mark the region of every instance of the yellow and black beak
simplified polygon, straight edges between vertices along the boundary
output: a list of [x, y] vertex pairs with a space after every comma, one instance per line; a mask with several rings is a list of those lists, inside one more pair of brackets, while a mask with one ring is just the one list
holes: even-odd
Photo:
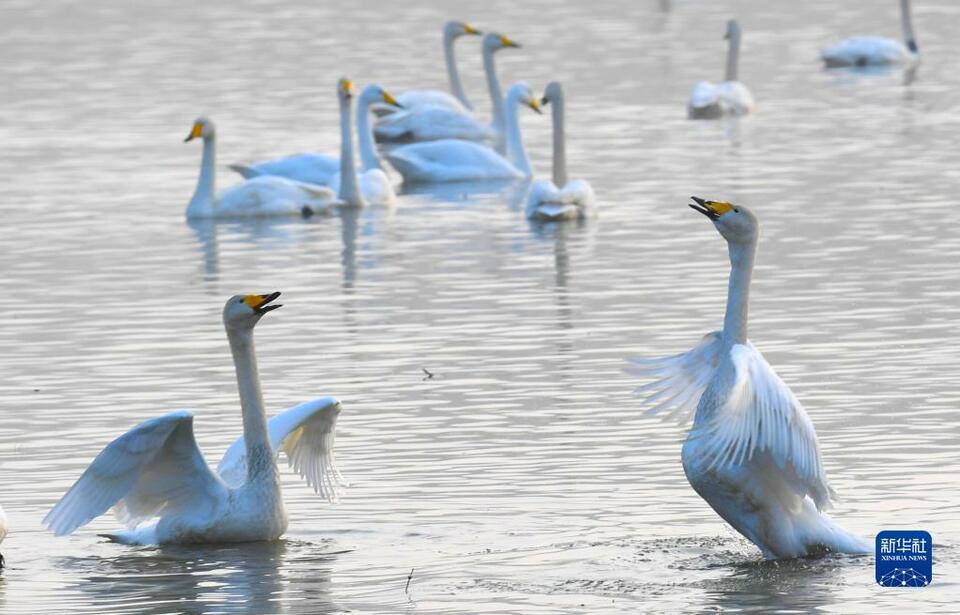
[[693, 203], [689, 203], [688, 206], [706, 216], [712, 220], [717, 220], [724, 214], [733, 209], [733, 205], [727, 202], [717, 201], [711, 201], [692, 196]]
[[527, 105], [533, 110], [537, 113], [542, 115], [542, 110], [539, 101], [535, 98], [533, 98], [528, 101]]
[[500, 35], [500, 41], [502, 46], [506, 48], [521, 48], [521, 45], [508, 37], [504, 35]]
[[261, 295], [256, 294], [246, 295], [242, 301], [252, 308], [259, 316], [273, 310], [282, 307], [282, 304], [271, 304], [271, 302], [278, 298], [282, 294], [278, 291], [269, 294]]
[[341, 93], [348, 98], [354, 96], [354, 87], [353, 83], [350, 79], [346, 78], [342, 78], [340, 81], [340, 85]]
[[190, 132], [183, 142], [188, 142], [196, 138], [202, 137], [203, 131], [203, 124], [199, 121], [194, 123]]
[[402, 109], [404, 108], [403, 105], [398, 102], [395, 97], [385, 90], [383, 92], [383, 100], [386, 104]]
[[464, 23], [463, 25], [464, 33], [472, 35], [481, 35], [483, 32], [475, 28], [468, 24]]

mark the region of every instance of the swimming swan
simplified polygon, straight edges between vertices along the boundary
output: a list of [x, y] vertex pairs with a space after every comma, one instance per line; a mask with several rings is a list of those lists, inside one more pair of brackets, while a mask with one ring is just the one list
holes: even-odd
[[266, 295], [240, 295], [229, 298], [222, 314], [236, 369], [244, 433], [227, 451], [215, 472], [208, 466], [194, 438], [192, 413], [181, 410], [145, 421], [107, 445], [42, 522], [58, 536], [69, 534], [111, 508], [128, 529], [109, 536], [117, 541], [132, 544], [247, 542], [278, 539], [286, 530], [288, 521], [282, 498], [277, 456], [282, 449], [290, 465], [320, 495], [332, 500], [342, 479], [336, 468], [333, 451], [335, 423], [341, 407], [336, 398], [324, 397], [295, 406], [266, 421], [254, 347], [253, 329], [264, 314], [281, 306], [272, 302], [281, 294], [277, 292]]
[[696, 84], [688, 99], [688, 116], [692, 119], [716, 119], [726, 114], [735, 115], [743, 115], [751, 112], [756, 107], [752, 95], [745, 85], [738, 80], [739, 55], [741, 36], [741, 30], [737, 20], [730, 20], [727, 25], [727, 30], [724, 38], [728, 40], [728, 49], [725, 80], [719, 84], [703, 81]]
[[759, 548], [766, 559], [802, 557], [822, 552], [871, 553], [870, 544], [838, 526], [822, 511], [828, 508], [834, 493], [828, 484], [813, 424], [796, 397], [747, 338], [749, 288], [759, 233], [758, 219], [745, 207], [693, 197], [692, 208], [710, 218], [728, 243], [731, 271], [723, 330], [708, 334], [693, 350], [677, 356], [649, 361], [636, 360], [632, 373], [657, 379], [639, 389], [656, 412], [669, 407], [686, 419], [695, 408], [694, 424], [682, 448], [683, 469], [692, 487], [727, 522]]
[[915, 62], [920, 58], [912, 23], [910, 0], [901, 0], [901, 23], [905, 44], [891, 38], [876, 36], [863, 36], [849, 38], [821, 51], [820, 56], [827, 68], [840, 67], [883, 65]]
[[306, 211], [315, 212], [327, 209], [333, 205], [337, 194], [325, 187], [312, 185], [274, 176], [255, 177], [227, 189], [215, 196], [216, 131], [212, 121], [201, 117], [195, 121], [185, 143], [202, 136], [203, 148], [199, 179], [193, 196], [185, 212], [188, 219], [217, 218], [262, 217], [300, 215]]
[[[2, 507], [0, 507], [0, 543], [2, 543], [8, 532], [8, 521], [5, 513]], [[4, 569], [5, 563], [3, 555], [0, 552], [0, 570]]]
[[568, 181], [565, 150], [564, 117], [564, 98], [562, 86], [557, 82], [551, 82], [547, 86], [540, 102], [544, 105], [550, 104], [552, 109], [553, 139], [552, 180], [539, 180], [535, 182], [528, 197], [526, 213], [528, 218], [538, 220], [557, 220], [585, 218], [594, 214], [594, 194], [589, 183], [581, 179]]
[[[323, 185], [331, 185], [335, 175], [339, 172], [344, 140], [341, 137], [341, 154], [336, 156], [327, 154], [309, 153], [296, 154], [282, 158], [248, 165], [234, 164], [229, 167], [246, 178], [268, 175], [273, 175], [308, 183]], [[388, 92], [378, 85], [373, 84], [365, 87], [358, 96], [356, 127], [363, 172], [383, 168], [377, 152], [370, 122], [370, 111], [373, 105], [382, 104], [390, 108], [400, 108], [400, 103]], [[344, 121], [343, 110], [341, 106], [341, 130]]]
[[[433, 89], [417, 90], [411, 90], [400, 93], [397, 98], [402, 107], [407, 110], [425, 106], [439, 106], [463, 113], [469, 113], [474, 108], [465, 93], [457, 66], [454, 50], [454, 44], [459, 37], [466, 35], [482, 35], [481, 31], [464, 22], [456, 21], [449, 21], [444, 26], [442, 40], [446, 69], [451, 93]], [[397, 113], [397, 108], [374, 105], [373, 112], [378, 115]]]
[[506, 108], [508, 154], [506, 158], [488, 147], [473, 142], [451, 139], [411, 144], [398, 147], [386, 153], [386, 157], [403, 177], [405, 182], [438, 182], [529, 177], [533, 173], [523, 146], [519, 125], [518, 108], [521, 103], [541, 114], [540, 106], [529, 87], [523, 83], [516, 83], [507, 91]]
[[503, 35], [496, 33], [487, 33], [483, 39], [483, 64], [493, 111], [493, 119], [490, 125], [483, 123], [470, 111], [435, 105], [422, 105], [380, 118], [375, 127], [375, 136], [382, 141], [412, 141], [417, 142], [448, 139], [461, 139], [473, 141], [494, 140], [497, 151], [502, 154], [505, 150], [504, 133], [504, 103], [494, 61], [494, 53], [501, 49], [522, 47], [518, 43]]

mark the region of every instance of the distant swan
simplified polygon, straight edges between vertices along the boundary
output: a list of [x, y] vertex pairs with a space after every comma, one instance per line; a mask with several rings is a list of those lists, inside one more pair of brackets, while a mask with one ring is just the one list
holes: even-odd
[[727, 242], [731, 265], [726, 312], [722, 331], [710, 333], [692, 350], [677, 356], [653, 360], [637, 360], [632, 373], [656, 379], [637, 391], [648, 394], [652, 413], [669, 407], [686, 419], [695, 409], [694, 424], [682, 448], [682, 467], [692, 487], [726, 521], [758, 547], [766, 559], [803, 557], [824, 552], [865, 553], [872, 551], [866, 541], [842, 529], [824, 513], [835, 494], [828, 484], [813, 424], [796, 397], [747, 338], [749, 288], [759, 234], [759, 222], [753, 213], [743, 206], [695, 198], [691, 207], [709, 218]]
[[405, 182], [437, 182], [528, 177], [533, 174], [522, 141], [519, 127], [518, 108], [521, 103], [541, 114], [540, 106], [529, 87], [523, 83], [516, 83], [509, 89], [506, 99], [506, 110], [508, 153], [507, 158], [485, 146], [473, 142], [451, 139], [403, 145], [387, 152], [386, 157], [403, 177]]
[[540, 103], [552, 106], [553, 139], [552, 180], [539, 180], [532, 186], [527, 203], [527, 217], [531, 219], [548, 220], [556, 220], [586, 218], [594, 214], [594, 196], [592, 188], [589, 183], [582, 179], [568, 180], [565, 149], [564, 116], [564, 98], [562, 86], [557, 82], [551, 82], [547, 86]]
[[864, 36], [848, 38], [835, 45], [822, 50], [820, 55], [827, 68], [839, 67], [883, 65], [915, 62], [920, 58], [912, 23], [910, 0], [900, 0], [901, 10], [901, 23], [905, 44], [891, 38], [876, 36]]
[[223, 310], [223, 319], [235, 363], [243, 424], [243, 436], [227, 450], [215, 473], [207, 464], [194, 438], [192, 413], [176, 411], [141, 423], [109, 444], [42, 521], [58, 536], [69, 534], [111, 508], [127, 529], [110, 536], [127, 544], [212, 543], [276, 540], [287, 530], [288, 518], [283, 502], [277, 458], [281, 450], [287, 455], [289, 464], [319, 494], [331, 500], [342, 481], [333, 456], [335, 422], [340, 412], [340, 403], [332, 397], [321, 398], [295, 406], [266, 421], [254, 348], [253, 329], [263, 315], [281, 306], [273, 302], [281, 293], [230, 297]]
[[714, 119], [726, 115], [743, 115], [751, 112], [756, 107], [752, 95], [745, 85], [738, 80], [739, 55], [741, 36], [741, 30], [737, 20], [729, 20], [725, 37], [729, 41], [727, 59], [725, 80], [718, 84], [704, 81], [696, 84], [688, 99], [688, 116], [693, 119]]
[[263, 217], [300, 215], [306, 211], [315, 212], [331, 208], [337, 196], [330, 188], [298, 182], [280, 177], [270, 176], [256, 177], [226, 189], [217, 196], [215, 190], [216, 130], [211, 120], [199, 117], [185, 140], [187, 142], [199, 137], [203, 138], [203, 149], [199, 179], [193, 196], [185, 213], [188, 219], [218, 218]]
[[[2, 543], [8, 532], [8, 521], [5, 513], [2, 507], [0, 507], [0, 543]], [[4, 569], [5, 563], [3, 555], [0, 552], [0, 570]]]
[[520, 44], [503, 35], [496, 33], [487, 33], [483, 39], [483, 56], [484, 70], [493, 111], [493, 120], [488, 126], [467, 109], [456, 109], [449, 106], [421, 105], [406, 111], [399, 111], [379, 119], [374, 131], [377, 139], [383, 141], [413, 141], [417, 142], [447, 139], [461, 139], [473, 141], [494, 140], [497, 151], [502, 154], [505, 150], [504, 131], [504, 103], [494, 61], [494, 52], [506, 48], [519, 48]]
[[[229, 167], [246, 178], [250, 178], [267, 175], [273, 175], [308, 183], [323, 185], [331, 185], [339, 171], [342, 156], [343, 138], [341, 134], [341, 154], [336, 156], [327, 154], [309, 153], [296, 154], [282, 158], [248, 165], [234, 164]], [[393, 109], [399, 108], [400, 104], [391, 94], [378, 85], [370, 84], [362, 90], [357, 101], [356, 129], [363, 172], [383, 168], [377, 152], [370, 122], [370, 111], [373, 105], [380, 104]], [[344, 110], [341, 105], [341, 129], [344, 121]]]

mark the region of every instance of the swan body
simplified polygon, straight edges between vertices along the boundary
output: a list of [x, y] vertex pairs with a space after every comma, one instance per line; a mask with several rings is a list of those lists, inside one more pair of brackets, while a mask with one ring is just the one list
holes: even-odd
[[248, 179], [264, 176], [277, 176], [301, 182], [318, 185], [325, 185], [329, 183], [333, 175], [339, 171], [339, 157], [331, 155], [315, 153], [298, 153], [278, 159], [260, 162], [249, 165], [237, 164], [232, 164], [228, 167]]
[[539, 180], [534, 183], [528, 196], [526, 213], [529, 219], [549, 221], [587, 218], [593, 215], [595, 211], [593, 190], [589, 183], [582, 179], [568, 180], [566, 163], [565, 146], [564, 116], [565, 104], [562, 86], [557, 82], [551, 82], [547, 86], [540, 102], [544, 105], [551, 104], [551, 115], [553, 130], [552, 180]]
[[739, 55], [741, 32], [738, 22], [732, 20], [728, 22], [725, 38], [729, 40], [725, 81], [716, 84], [705, 81], [696, 84], [688, 99], [688, 116], [693, 119], [713, 119], [728, 115], [738, 116], [752, 112], [755, 107], [754, 99], [748, 88], [738, 80]]
[[215, 183], [216, 133], [214, 124], [207, 118], [198, 118], [185, 141], [190, 141], [196, 138], [203, 138], [203, 149], [200, 174], [194, 194], [187, 208], [187, 219], [220, 218], [269, 217], [299, 215], [305, 211], [318, 212], [332, 207], [337, 195], [328, 188], [273, 176], [255, 177], [227, 189], [215, 196]]
[[[396, 205], [397, 199], [392, 181], [382, 169], [377, 168], [361, 172], [358, 176], [358, 185], [359, 191], [363, 198], [364, 203], [371, 205], [392, 207]], [[341, 175], [339, 171], [331, 178], [330, 187], [333, 191], [339, 192], [341, 185]]]
[[518, 83], [511, 86], [506, 98], [507, 129], [510, 146], [507, 158], [488, 147], [476, 143], [452, 139], [410, 144], [395, 148], [386, 154], [387, 158], [403, 177], [405, 182], [439, 182], [529, 177], [532, 173], [529, 161], [524, 150], [519, 130], [518, 106], [524, 104], [540, 114], [540, 105], [526, 84]]
[[912, 19], [909, 0], [901, 0], [901, 22], [905, 43], [890, 38], [877, 36], [859, 36], [846, 39], [821, 51], [820, 56], [826, 67], [852, 67], [879, 66], [895, 64], [910, 64], [919, 60], [919, 52], [912, 24]]
[[[419, 142], [450, 139], [477, 141], [493, 140], [496, 148], [501, 154], [505, 152], [505, 127], [504, 104], [501, 87], [496, 72], [494, 55], [498, 50], [506, 48], [520, 48], [520, 44], [501, 34], [488, 32], [483, 39], [483, 60], [487, 86], [493, 109], [493, 119], [489, 125], [479, 120], [473, 113], [470, 105], [457, 98], [452, 101], [443, 96], [432, 95], [420, 98], [418, 103], [379, 119], [374, 130], [377, 140], [393, 142]], [[407, 105], [400, 99], [401, 104]]]
[[[8, 521], [5, 513], [2, 507], [0, 507], [0, 543], [1, 545], [6, 536], [8, 532]], [[0, 553], [0, 570], [4, 569], [5, 563], [2, 553]]]
[[68, 534], [111, 509], [127, 529], [109, 536], [127, 544], [212, 543], [275, 540], [286, 531], [288, 520], [282, 499], [277, 458], [282, 449], [291, 465], [317, 493], [332, 499], [342, 481], [333, 458], [334, 428], [341, 407], [335, 398], [325, 397], [290, 408], [267, 422], [263, 406], [253, 342], [253, 328], [264, 314], [280, 306], [270, 303], [280, 294], [233, 296], [225, 305], [223, 317], [236, 368], [243, 422], [243, 436], [229, 448], [215, 473], [207, 464], [194, 438], [192, 413], [180, 410], [145, 421], [107, 445], [43, 521], [57, 536]]
[[649, 361], [636, 360], [632, 373], [655, 379], [638, 391], [647, 395], [653, 413], [667, 408], [687, 419], [693, 413], [694, 423], [682, 448], [683, 469], [693, 489], [726, 521], [759, 548], [766, 559], [801, 557], [824, 552], [869, 553], [872, 545], [841, 528], [824, 511], [829, 508], [834, 493], [827, 481], [813, 424], [796, 397], [746, 337], [749, 287], [760, 226], [755, 216], [746, 207], [694, 198], [693, 208], [710, 218], [729, 245], [731, 268], [727, 308], [723, 330], [708, 334], [693, 350], [677, 356]]

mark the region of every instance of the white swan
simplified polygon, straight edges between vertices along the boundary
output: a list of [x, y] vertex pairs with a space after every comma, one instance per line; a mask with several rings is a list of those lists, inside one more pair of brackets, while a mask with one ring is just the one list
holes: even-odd
[[[330, 186], [340, 169], [340, 162], [342, 157], [343, 139], [341, 139], [341, 154], [336, 156], [327, 154], [309, 153], [296, 154], [278, 159], [256, 163], [249, 165], [234, 164], [229, 167], [247, 179], [267, 175], [273, 175], [308, 183]], [[370, 112], [374, 104], [381, 104], [388, 108], [400, 108], [400, 103], [388, 92], [378, 85], [372, 84], [365, 87], [358, 96], [356, 127], [363, 172], [383, 168], [376, 149], [370, 122]], [[344, 121], [343, 109], [341, 106], [341, 129]]]
[[218, 218], [262, 217], [300, 215], [305, 212], [317, 212], [330, 208], [335, 201], [336, 195], [330, 188], [298, 182], [280, 177], [270, 176], [256, 177], [226, 189], [217, 196], [215, 190], [216, 131], [211, 119], [200, 118], [195, 121], [185, 143], [202, 136], [203, 148], [199, 179], [193, 196], [185, 213], [188, 219]]
[[481, 121], [469, 110], [459, 110], [448, 106], [422, 105], [406, 111], [400, 111], [379, 119], [375, 128], [375, 136], [382, 141], [412, 141], [416, 142], [449, 139], [461, 139], [475, 141], [494, 140], [497, 151], [501, 153], [505, 152], [504, 129], [504, 104], [501, 87], [496, 72], [494, 57], [496, 51], [506, 48], [520, 48], [520, 44], [501, 34], [488, 32], [483, 39], [483, 61], [488, 90], [491, 99], [493, 114], [492, 122], [488, 125]]
[[641, 388], [654, 412], [669, 408], [687, 418], [695, 408], [694, 424], [683, 446], [682, 459], [685, 474], [696, 492], [725, 520], [759, 548], [767, 559], [800, 557], [826, 551], [857, 553], [871, 552], [868, 542], [840, 528], [824, 512], [834, 494], [826, 477], [813, 424], [796, 397], [747, 338], [749, 288], [759, 234], [758, 219], [745, 207], [695, 198], [691, 207], [710, 218], [728, 244], [731, 266], [726, 313], [722, 331], [710, 333], [689, 353], [651, 361], [636, 360], [632, 373], [657, 379]]
[[594, 193], [589, 183], [582, 179], [568, 180], [565, 149], [564, 116], [564, 98], [562, 86], [557, 82], [551, 82], [547, 86], [540, 102], [544, 105], [550, 104], [552, 109], [553, 146], [552, 169], [552, 180], [539, 180], [532, 186], [527, 202], [526, 214], [529, 219], [550, 220], [558, 220], [584, 218], [594, 215]]
[[[2, 507], [0, 507], [0, 543], [1, 545], [8, 532], [8, 521], [5, 513]], [[5, 567], [5, 561], [1, 552], [0, 554], [0, 571]]]
[[207, 464], [194, 438], [192, 414], [186, 411], [173, 412], [141, 423], [109, 444], [42, 521], [57, 535], [66, 535], [113, 508], [117, 518], [129, 528], [110, 536], [120, 542], [135, 544], [243, 542], [278, 539], [287, 529], [287, 516], [282, 499], [277, 457], [283, 449], [290, 465], [320, 495], [333, 499], [342, 480], [335, 466], [333, 453], [335, 424], [341, 404], [332, 397], [320, 398], [289, 409], [266, 421], [254, 347], [253, 329], [263, 315], [281, 306], [272, 303], [281, 293], [230, 297], [223, 310], [223, 319], [235, 363], [243, 423], [243, 436], [227, 450], [215, 473]]
[[745, 85], [738, 80], [739, 55], [741, 36], [741, 30], [737, 20], [729, 20], [725, 37], [729, 41], [728, 49], [725, 80], [717, 84], [705, 81], [697, 83], [688, 99], [688, 116], [693, 119], [715, 119], [727, 114], [734, 115], [744, 115], [754, 110], [755, 103], [752, 95]]
[[529, 87], [523, 83], [515, 83], [508, 91], [506, 99], [507, 139], [509, 144], [507, 158], [487, 147], [473, 142], [451, 139], [411, 144], [398, 147], [386, 153], [386, 157], [403, 177], [405, 182], [438, 182], [529, 177], [533, 173], [523, 146], [519, 125], [518, 108], [521, 103], [541, 114], [540, 106]]
[[900, 0], [901, 10], [901, 23], [905, 44], [891, 38], [876, 36], [851, 37], [821, 51], [820, 56], [826, 67], [840, 67], [884, 65], [916, 62], [919, 58], [919, 52], [913, 28], [910, 4], [909, 0]]
[[[449, 21], [444, 25], [442, 41], [447, 75], [451, 92], [430, 89], [424, 90], [409, 90], [401, 93], [396, 97], [403, 109], [408, 110], [428, 106], [444, 107], [462, 113], [468, 113], [474, 109], [473, 105], [469, 100], [463, 88], [455, 57], [454, 46], [457, 39], [465, 35], [482, 35], [481, 31], [464, 22], [456, 21]], [[381, 105], [375, 105], [372, 110], [378, 115], [397, 113], [397, 107], [389, 107]]]

